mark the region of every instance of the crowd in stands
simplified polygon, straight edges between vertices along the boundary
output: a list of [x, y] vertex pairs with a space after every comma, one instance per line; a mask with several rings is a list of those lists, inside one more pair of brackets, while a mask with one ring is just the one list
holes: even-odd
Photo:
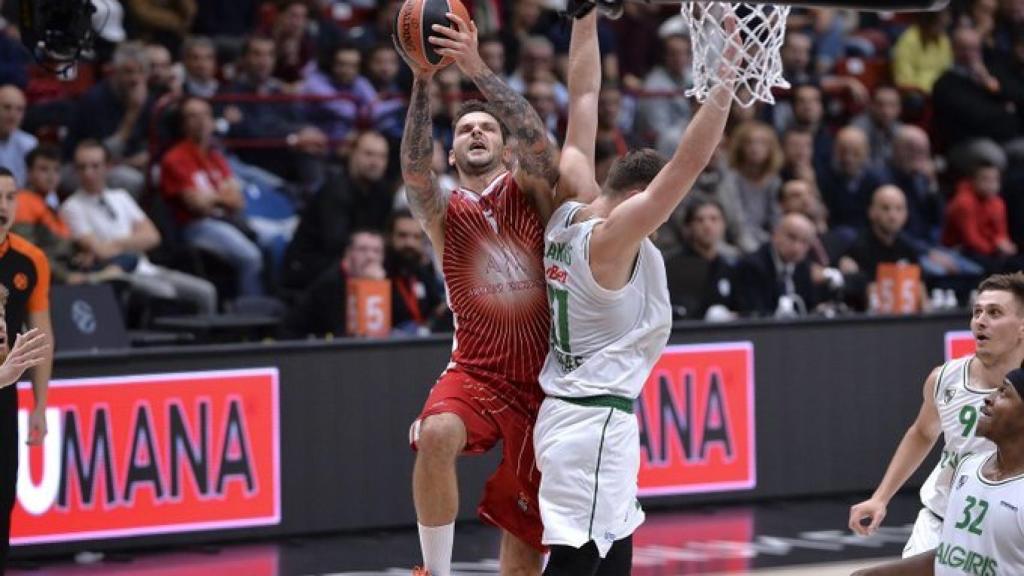
[[[400, 0], [95, 0], [100, 39], [73, 82], [58, 82], [21, 49], [16, 26], [19, 1], [5, 0], [0, 45], [0, 164], [13, 172], [21, 188], [15, 231], [44, 249], [60, 284], [114, 284], [125, 306], [160, 302], [163, 311], [206, 314], [229, 310], [245, 300], [273, 298], [285, 303], [281, 337], [345, 335], [346, 283], [351, 278], [391, 279], [393, 331], [413, 335], [452, 328], [436, 259], [406, 204], [397, 162], [411, 75], [392, 47], [391, 28]], [[955, 0], [946, 11], [920, 14], [858, 13], [840, 9], [794, 9], [780, 58], [791, 89], [777, 91], [775, 106], [735, 107], [722, 146], [684, 203], [658, 233], [656, 243], [664, 251], [675, 312], [680, 320], [891, 310], [891, 282], [913, 281], [912, 311], [948, 305], [951, 291], [964, 306], [981, 275], [1024, 267], [1024, 0]], [[603, 74], [596, 153], [598, 178], [630, 147], [673, 151], [698, 105], [684, 94], [691, 85], [691, 38], [674, 8], [627, 2], [622, 19], [599, 22]], [[538, 110], [556, 144], [564, 135], [568, 96], [565, 80], [570, 23], [559, 11], [559, 0], [469, 0], [484, 61]], [[443, 186], [455, 186], [448, 164], [453, 109], [476, 94], [454, 66], [436, 75], [431, 92], [435, 143], [434, 168]], [[143, 326], [148, 317], [127, 311], [131, 323]]]

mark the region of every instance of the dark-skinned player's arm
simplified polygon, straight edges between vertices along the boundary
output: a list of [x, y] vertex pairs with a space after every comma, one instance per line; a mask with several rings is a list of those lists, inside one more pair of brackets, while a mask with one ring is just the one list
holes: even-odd
[[597, 132], [598, 101], [602, 78], [597, 29], [598, 10], [592, 10], [582, 19], [574, 20], [569, 55], [568, 78], [569, 103], [566, 136], [559, 161], [559, 179], [555, 194], [555, 208], [566, 201], [573, 199], [589, 204], [600, 194], [600, 188], [596, 181], [595, 170], [595, 147]]
[[426, 232], [439, 256], [443, 251], [445, 213], [450, 192], [441, 190], [431, 166], [433, 151], [432, 118], [429, 102], [429, 91], [435, 70], [417, 65], [414, 60], [408, 57], [396, 39], [394, 43], [396, 49], [413, 72], [414, 80], [401, 144], [400, 159], [402, 175], [406, 188], [410, 209]]
[[478, 52], [477, 28], [473, 21], [466, 23], [457, 15], [449, 13], [448, 17], [454, 27], [434, 25], [429, 41], [436, 47], [439, 54], [452, 57], [459, 68], [476, 86], [484, 97], [492, 104], [501, 121], [506, 124], [515, 143], [518, 162], [514, 176], [521, 189], [533, 198], [545, 223], [552, 210], [552, 190], [558, 179], [557, 156], [555, 148], [548, 137], [547, 129], [538, 114], [524, 98], [506, 84], [485, 65]]
[[875, 567], [857, 571], [851, 576], [933, 576], [936, 553], [935, 549], [909, 558], [899, 560]]

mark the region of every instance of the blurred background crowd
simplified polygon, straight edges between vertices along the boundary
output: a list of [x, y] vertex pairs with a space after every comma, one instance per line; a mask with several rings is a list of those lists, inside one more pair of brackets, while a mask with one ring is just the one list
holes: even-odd
[[[57, 284], [113, 286], [129, 327], [146, 328], [161, 315], [259, 312], [277, 318], [275, 338], [345, 335], [349, 279], [390, 279], [392, 333], [422, 334], [452, 329], [439, 268], [420, 227], [408, 211], [399, 174], [398, 152], [411, 76], [391, 45], [391, 29], [399, 0], [93, 0], [99, 41], [73, 81], [63, 83], [35, 64], [18, 39], [16, 0], [3, 0], [0, 43], [0, 164], [12, 170], [22, 188], [13, 230], [46, 251]], [[840, 9], [793, 9], [781, 58], [790, 89], [776, 93], [777, 104], [734, 109], [722, 146], [690, 195], [656, 237], [666, 259], [673, 305], [678, 319], [725, 321], [733, 318], [927, 311], [968, 305], [972, 286], [985, 274], [1024, 267], [1024, 0], [955, 0], [945, 12], [917, 14], [860, 14]], [[692, 44], [677, 8], [628, 4], [621, 20], [600, 22], [603, 76], [596, 147], [599, 179], [616, 158], [635, 146], [672, 152], [698, 105], [684, 94], [691, 85]], [[485, 62], [538, 110], [556, 144], [564, 135], [567, 99], [565, 75], [571, 26], [557, 0], [473, 0], [466, 2], [481, 32], [478, 46]], [[443, 186], [456, 186], [448, 165], [452, 111], [475, 91], [454, 66], [437, 74], [432, 89], [436, 170]]]

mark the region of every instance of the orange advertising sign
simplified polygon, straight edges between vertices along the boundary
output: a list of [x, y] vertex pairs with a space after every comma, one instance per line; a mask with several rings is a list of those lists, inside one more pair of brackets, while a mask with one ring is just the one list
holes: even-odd
[[[17, 545], [247, 527], [279, 524], [281, 516], [278, 381], [277, 368], [63, 380], [51, 381], [46, 415], [48, 434], [42, 447], [29, 447], [20, 441], [20, 462], [11, 541]], [[20, 438], [28, 437], [28, 411], [22, 408], [18, 414]], [[31, 407], [31, 386], [19, 384], [20, 406]]]
[[348, 279], [347, 286], [347, 335], [352, 336], [386, 337], [389, 333], [392, 325], [391, 290], [391, 281], [386, 279], [382, 280], [359, 278]]
[[639, 495], [654, 496], [750, 489], [756, 487], [756, 461], [753, 347], [750, 342], [673, 346], [667, 348], [654, 368], [635, 407], [640, 427], [641, 465], [639, 476]]

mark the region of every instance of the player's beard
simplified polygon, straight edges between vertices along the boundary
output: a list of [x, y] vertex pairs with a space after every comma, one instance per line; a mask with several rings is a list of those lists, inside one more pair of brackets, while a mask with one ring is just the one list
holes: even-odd
[[500, 155], [489, 151], [489, 157], [478, 159], [471, 159], [469, 151], [464, 155], [456, 158], [456, 163], [460, 173], [467, 176], [476, 176], [485, 175], [494, 171], [500, 165]]

